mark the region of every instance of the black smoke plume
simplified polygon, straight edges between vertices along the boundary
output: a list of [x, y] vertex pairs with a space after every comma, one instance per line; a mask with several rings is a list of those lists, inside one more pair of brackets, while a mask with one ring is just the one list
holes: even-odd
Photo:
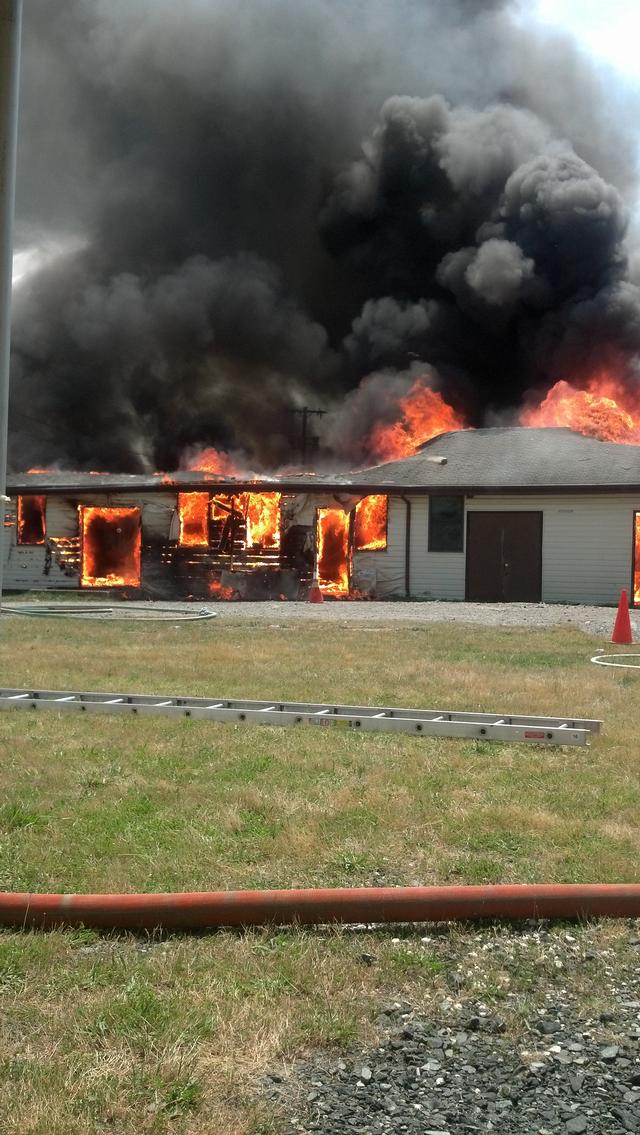
[[[432, 375], [433, 385], [474, 423], [520, 403], [526, 391], [609, 364], [626, 383], [635, 383], [640, 344], [640, 290], [627, 264], [626, 230], [635, 187], [633, 116], [630, 98], [597, 73], [568, 40], [535, 30], [523, 5], [465, 0], [247, 0], [64, 0], [30, 0], [25, 15], [17, 216], [18, 247], [58, 251], [15, 288], [10, 459], [15, 468], [60, 462], [77, 467], [130, 471], [175, 467], [195, 445], [242, 450], [268, 468], [295, 458], [301, 406], [331, 409], [324, 440], [326, 450], [357, 458], [364, 419], [348, 420], [367, 403], [367, 422], [376, 418], [371, 396], [379, 390], [382, 416], [417, 368]], [[361, 399], [352, 394], [372, 374]]]

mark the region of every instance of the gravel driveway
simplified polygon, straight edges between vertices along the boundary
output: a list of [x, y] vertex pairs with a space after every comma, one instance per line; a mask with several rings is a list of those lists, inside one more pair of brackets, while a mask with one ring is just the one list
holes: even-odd
[[[27, 606], [34, 608], [58, 607], [90, 609], [94, 607], [110, 608], [112, 615], [105, 613], [104, 618], [125, 616], [129, 611], [132, 618], [167, 616], [172, 612], [196, 615], [202, 611], [214, 612], [228, 624], [256, 624], [278, 625], [300, 620], [345, 626], [395, 624], [408, 624], [414, 627], [437, 622], [452, 622], [481, 626], [528, 627], [571, 627], [592, 635], [610, 637], [616, 614], [614, 607], [560, 604], [531, 604], [527, 603], [493, 604], [438, 601], [421, 602], [403, 601], [326, 601], [320, 604], [280, 601], [248, 602], [208, 602], [200, 600], [167, 602], [143, 601], [127, 602], [110, 596], [88, 597], [84, 595], [52, 596], [37, 599], [7, 596], [3, 601], [5, 610]], [[631, 610], [630, 615], [634, 639], [640, 638], [640, 611]]]
[[[217, 610], [227, 623], [253, 622], [283, 623], [294, 618], [325, 623], [351, 625], [378, 623], [402, 623], [417, 626], [434, 622], [455, 622], [482, 626], [529, 627], [573, 627], [593, 635], [610, 637], [615, 618], [615, 609], [610, 607], [555, 604], [488, 604], [438, 601], [428, 602], [328, 601], [322, 604], [277, 602], [220, 603], [208, 608]], [[640, 612], [631, 611], [631, 621], [635, 638], [640, 634]]]

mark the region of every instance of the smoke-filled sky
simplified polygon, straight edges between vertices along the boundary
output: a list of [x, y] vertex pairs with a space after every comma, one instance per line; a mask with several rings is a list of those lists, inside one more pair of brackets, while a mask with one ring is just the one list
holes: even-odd
[[14, 293], [11, 454], [13, 468], [57, 462], [75, 467], [129, 471], [177, 467], [187, 450], [211, 445], [248, 454], [255, 466], [276, 466], [291, 459], [300, 423], [292, 411], [304, 405], [338, 411], [323, 420], [325, 448], [344, 461], [363, 453], [362, 438], [376, 421], [392, 418], [395, 404], [420, 372], [475, 424], [515, 410], [529, 389], [543, 391], [560, 378], [582, 380], [604, 365], [635, 386], [640, 372], [640, 289], [629, 266], [629, 216], [636, 203], [638, 95], [598, 67], [569, 37], [528, 19], [528, 6], [490, 0], [238, 0], [30, 0], [25, 4], [16, 235], [26, 273]]

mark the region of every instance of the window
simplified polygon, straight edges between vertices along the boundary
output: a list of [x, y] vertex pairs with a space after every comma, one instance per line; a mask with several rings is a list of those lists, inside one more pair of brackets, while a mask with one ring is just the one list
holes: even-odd
[[207, 546], [209, 542], [209, 494], [204, 492], [178, 493], [179, 533], [179, 545], [184, 546]]
[[464, 498], [460, 496], [430, 496], [429, 501], [429, 542], [428, 546], [430, 552], [462, 552], [464, 535]]
[[388, 497], [381, 495], [372, 495], [362, 499], [357, 505], [355, 511], [354, 534], [354, 546], [356, 551], [382, 550], [387, 548], [387, 527]]
[[18, 496], [17, 506], [17, 544], [44, 544], [46, 531], [45, 511], [46, 507], [46, 497], [37, 495]]

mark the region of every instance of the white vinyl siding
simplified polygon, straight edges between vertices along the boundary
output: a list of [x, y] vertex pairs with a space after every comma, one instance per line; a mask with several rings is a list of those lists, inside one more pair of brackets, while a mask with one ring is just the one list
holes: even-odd
[[[363, 588], [373, 586], [376, 596], [405, 596], [406, 503], [399, 497], [389, 495], [388, 502], [387, 529], [387, 549], [364, 552], [353, 552], [353, 586], [358, 587], [360, 582]], [[413, 542], [413, 515], [412, 517], [412, 544]]]
[[[564, 496], [473, 496], [465, 500], [465, 550], [460, 553], [428, 552], [428, 496], [411, 495], [412, 509], [410, 575], [411, 596], [442, 600], [463, 600], [465, 596], [466, 513], [470, 511], [537, 511], [543, 513], [542, 601], [617, 604], [622, 589], [631, 590], [634, 509], [640, 510], [640, 500], [631, 495], [566, 495]], [[404, 595], [404, 534], [406, 507], [401, 498], [389, 497], [389, 549], [387, 553], [368, 553], [376, 562], [379, 581], [378, 594]], [[388, 568], [383, 567], [383, 556], [389, 556]]]
[[499, 497], [479, 496], [467, 499], [466, 511], [541, 511], [543, 515], [542, 597], [544, 602], [563, 602], [603, 604], [617, 604], [621, 590], [631, 588], [633, 545], [633, 514], [640, 506], [640, 500], [631, 495], [602, 495], [586, 496], [527, 496]]

